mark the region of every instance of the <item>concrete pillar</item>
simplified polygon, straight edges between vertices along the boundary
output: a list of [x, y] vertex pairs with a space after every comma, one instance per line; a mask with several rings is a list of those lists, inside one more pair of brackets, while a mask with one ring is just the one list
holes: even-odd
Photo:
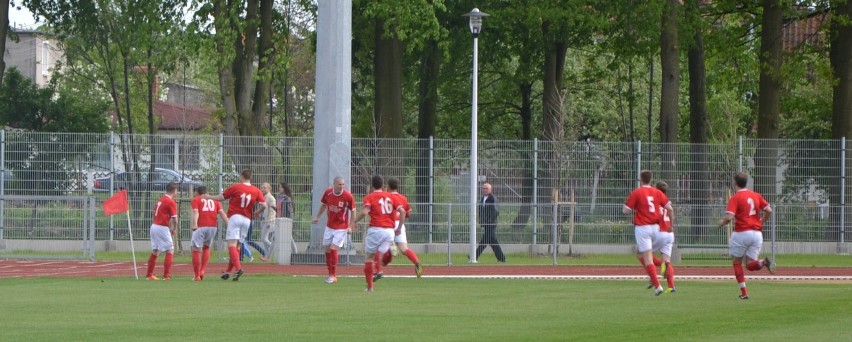
[[293, 223], [292, 219], [288, 218], [276, 218], [274, 228], [273, 255], [276, 263], [280, 265], [291, 265], [291, 253], [293, 253], [292, 243], [293, 243], [292, 231]]
[[[351, 181], [351, 82], [352, 0], [318, 0], [316, 69], [316, 87], [315, 110], [312, 206], [312, 215], [318, 212], [320, 204], [319, 200], [327, 187], [331, 186], [334, 177], [343, 177], [350, 186]], [[322, 238], [326, 220], [322, 219], [319, 223], [312, 226], [308, 251], [320, 253]]]

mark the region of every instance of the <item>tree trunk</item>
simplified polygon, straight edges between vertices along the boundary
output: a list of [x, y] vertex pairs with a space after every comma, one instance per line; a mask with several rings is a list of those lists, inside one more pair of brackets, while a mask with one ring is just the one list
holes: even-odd
[[[402, 42], [393, 34], [386, 33], [384, 20], [377, 19], [375, 25], [375, 49], [374, 66], [374, 110], [375, 130], [377, 138], [401, 138], [403, 125], [402, 90], [403, 64], [403, 49]], [[386, 140], [380, 140], [376, 153], [378, 157], [376, 172], [381, 175], [401, 177], [404, 164], [400, 154], [401, 150], [392, 145], [396, 143]]]
[[[846, 138], [848, 142], [852, 136], [852, 25], [849, 20], [852, 16], [852, 0], [832, 7], [832, 18], [830, 32], [831, 41], [829, 53], [831, 66], [836, 80], [833, 85], [832, 124], [832, 138], [837, 139]], [[840, 192], [841, 182], [841, 175], [837, 167], [831, 170], [836, 170], [830, 185], [830, 224], [824, 236], [829, 241], [839, 241], [840, 235], [840, 212], [839, 207], [842, 201]], [[847, 152], [846, 169], [846, 175], [852, 174], [852, 153]], [[847, 181], [845, 203], [849, 203], [852, 195], [851, 188]], [[847, 208], [845, 221], [848, 226], [850, 214]], [[844, 229], [847, 233], [846, 242], [851, 238], [850, 229]]]
[[[567, 43], [554, 37], [554, 41], [545, 44], [543, 72], [543, 110], [542, 133], [543, 145], [541, 155], [541, 160], [548, 161], [542, 166], [538, 195], [540, 204], [551, 203], [553, 190], [558, 189], [560, 178], [559, 162], [560, 158], [558, 144], [564, 140], [564, 122], [565, 116], [563, 102], [563, 93], [562, 82], [564, 71], [564, 65], [567, 54]], [[550, 24], [546, 22], [542, 25], [544, 36], [548, 37], [555, 35], [550, 30]], [[549, 226], [552, 216], [543, 214], [544, 224]]]
[[[688, 50], [689, 99], [690, 105], [690, 181], [689, 193], [691, 208], [690, 236], [679, 235], [687, 241], [697, 239], [706, 235], [709, 229], [707, 217], [710, 217], [710, 211], [706, 209], [709, 203], [710, 187], [709, 173], [705, 171], [708, 164], [707, 146], [708, 140], [708, 129], [706, 95], [706, 75], [704, 57], [704, 49], [702, 28], [700, 24], [693, 32], [693, 41]], [[687, 9], [690, 13], [689, 19], [700, 20], [699, 0], [690, 0], [687, 4]]]
[[262, 133], [264, 125], [264, 118], [271, 118], [271, 113], [268, 113], [268, 102], [270, 94], [272, 77], [272, 72], [271, 67], [274, 63], [276, 55], [274, 49], [272, 36], [273, 36], [272, 18], [273, 12], [273, 0], [260, 0], [260, 32], [258, 48], [258, 72], [260, 77], [257, 77], [256, 83], [254, 89], [254, 96], [252, 108], [253, 123], [258, 132]]
[[678, 0], [667, 0], [662, 18], [662, 27], [660, 40], [661, 48], [661, 65], [662, 79], [660, 99], [660, 130], [662, 147], [661, 162], [661, 179], [668, 182], [671, 190], [676, 190], [677, 160], [676, 146], [678, 135], [679, 73], [679, 54], [678, 39], [680, 4]]
[[[520, 229], [528, 224], [531, 214], [531, 206], [533, 194], [535, 173], [534, 175], [534, 164], [536, 161], [533, 153], [528, 153], [529, 158], [524, 169], [525, 174], [521, 191], [521, 205], [517, 216], [516, 216], [512, 226], [515, 229]], [[532, 141], [531, 125], [532, 121], [532, 92], [533, 82], [520, 82], [518, 86], [521, 98], [520, 115], [522, 122], [522, 141]]]
[[429, 160], [430, 151], [429, 140], [435, 136], [438, 97], [437, 92], [438, 79], [441, 63], [441, 52], [435, 40], [430, 40], [426, 44], [421, 56], [420, 73], [420, 82], [418, 88], [419, 103], [418, 108], [418, 156], [415, 168], [415, 201], [417, 205], [415, 209], [415, 222], [425, 222], [429, 220], [428, 214], [429, 196], [429, 171], [430, 167]]
[[763, 5], [763, 13], [759, 62], [760, 66], [758, 112], [758, 128], [757, 135], [760, 140], [756, 148], [755, 157], [754, 188], [764, 196], [770, 203], [774, 202], [776, 195], [776, 171], [778, 152], [777, 140], [779, 136], [779, 126], [781, 82], [782, 22], [783, 10], [778, 0], [764, 0]]
[[[6, 41], [7, 39], [9, 27], [9, 18], [10, 0], [0, 0], [0, 57], [5, 56]], [[0, 58], [0, 88], [2, 88], [6, 65], [4, 58]]]

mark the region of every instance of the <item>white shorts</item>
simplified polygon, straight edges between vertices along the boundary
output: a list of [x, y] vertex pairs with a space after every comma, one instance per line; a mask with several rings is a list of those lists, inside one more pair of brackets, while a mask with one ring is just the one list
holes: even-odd
[[239, 240], [240, 243], [243, 243], [248, 233], [248, 230], [251, 224], [251, 220], [243, 215], [235, 214], [229, 218], [227, 227], [226, 236], [226, 240]]
[[731, 238], [729, 242], [729, 252], [732, 257], [741, 257], [746, 256], [752, 260], [758, 260], [761, 251], [763, 240], [762, 232], [753, 230], [741, 232], [734, 232], [731, 234]]
[[655, 234], [653, 239], [652, 246], [653, 252], [658, 252], [671, 257], [672, 249], [675, 239], [673, 232], [664, 232], [658, 230]]
[[172, 237], [169, 228], [165, 226], [154, 224], [152, 224], [150, 228], [150, 234], [151, 246], [152, 250], [156, 250], [160, 252], [174, 251], [174, 245]]
[[393, 241], [394, 237], [394, 230], [389, 228], [370, 227], [364, 239], [364, 248], [366, 254], [372, 254], [376, 252], [385, 253], [390, 249], [390, 245]]
[[[398, 231], [395, 231], [395, 235], [393, 241], [396, 243], [402, 243], [407, 244], [407, 237], [406, 235], [405, 224], [401, 225]], [[397, 224], [398, 226], [398, 222], [397, 220]]]
[[637, 248], [638, 253], [644, 253], [644, 252], [652, 249], [653, 243], [653, 238], [655, 234], [659, 231], [659, 225], [657, 224], [648, 225], [636, 226], [634, 231]]
[[215, 236], [217, 228], [215, 227], [200, 227], [192, 232], [191, 241], [192, 247], [201, 248], [204, 246], [210, 246]]
[[348, 234], [347, 229], [335, 229], [326, 227], [323, 234], [322, 246], [327, 247], [333, 244], [339, 248], [342, 248]]

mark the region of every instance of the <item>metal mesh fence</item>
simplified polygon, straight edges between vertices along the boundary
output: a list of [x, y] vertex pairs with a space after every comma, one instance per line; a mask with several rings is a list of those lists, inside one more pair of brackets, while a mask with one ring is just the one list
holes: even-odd
[[[851, 190], [846, 182], [845, 141], [811, 140], [741, 140], [733, 144], [664, 144], [604, 142], [480, 141], [478, 153], [478, 181], [491, 183], [501, 208], [497, 237], [514, 260], [534, 262], [563, 254], [602, 253], [631, 253], [634, 238], [629, 216], [621, 214], [621, 206], [629, 192], [638, 185], [638, 172], [646, 169], [671, 186], [668, 195], [676, 209], [677, 242], [686, 252], [712, 247], [725, 248], [727, 232], [716, 225], [731, 194], [731, 176], [741, 170], [753, 176], [749, 186], [761, 192], [775, 206], [775, 238], [783, 252], [814, 251], [832, 253], [849, 239], [847, 200]], [[290, 137], [230, 137], [219, 135], [159, 134], [155, 136], [142, 135], [38, 133], [3, 131], [0, 137], [0, 160], [2, 164], [0, 196], [86, 196], [94, 199], [94, 238], [98, 241], [123, 241], [129, 238], [126, 219], [102, 216], [99, 204], [119, 189], [128, 189], [132, 208], [130, 224], [142, 248], [146, 248], [152, 205], [170, 180], [181, 184], [181, 238], [188, 239], [190, 190], [204, 184], [214, 194], [236, 181], [239, 169], [252, 168], [255, 184], [287, 182], [293, 191], [295, 202], [293, 236], [302, 253], [311, 245], [313, 139]], [[471, 245], [470, 209], [470, 142], [465, 140], [353, 139], [351, 152], [352, 178], [347, 184], [358, 202], [367, 193], [371, 174], [401, 179], [401, 192], [407, 195], [415, 211], [407, 225], [409, 243], [420, 253], [437, 255], [432, 262], [464, 262]], [[0, 223], [5, 240], [31, 239], [20, 232], [50, 232], [59, 216], [73, 222], [76, 208], [65, 202], [42, 200], [55, 210], [35, 210], [31, 220], [21, 219], [21, 202], [1, 199], [3, 217]], [[363, 235], [352, 235], [357, 247]]]

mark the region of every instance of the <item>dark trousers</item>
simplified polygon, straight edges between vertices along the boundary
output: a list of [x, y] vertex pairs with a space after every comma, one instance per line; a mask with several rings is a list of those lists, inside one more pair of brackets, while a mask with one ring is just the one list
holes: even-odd
[[499, 262], [505, 262], [505, 256], [499, 243], [496, 236], [496, 224], [481, 224], [482, 229], [483, 228], [484, 232], [476, 250], [476, 259], [478, 260], [481, 254], [485, 249], [487, 245], [491, 247], [496, 257]]

